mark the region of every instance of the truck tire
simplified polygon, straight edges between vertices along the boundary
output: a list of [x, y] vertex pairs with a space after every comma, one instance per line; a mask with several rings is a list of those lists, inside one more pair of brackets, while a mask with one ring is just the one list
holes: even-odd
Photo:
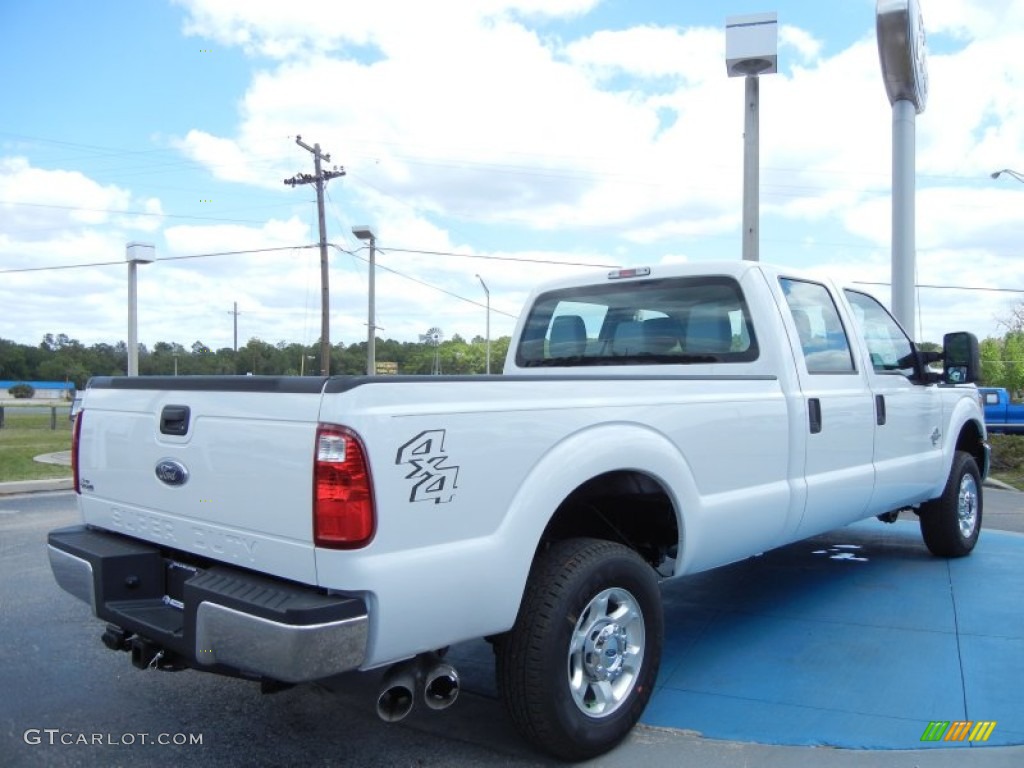
[[639, 719], [653, 691], [662, 649], [663, 618], [658, 581], [652, 568], [632, 550], [616, 542], [578, 538], [558, 542], [538, 554], [531, 571], [516, 623], [497, 643], [497, 676], [504, 704], [519, 732], [536, 747], [563, 760], [581, 760], [605, 753], [625, 737]]
[[948, 480], [941, 496], [921, 505], [919, 512], [922, 535], [926, 545], [933, 555], [950, 558], [968, 556], [975, 546], [981, 529], [983, 505], [981, 488], [982, 483], [975, 459], [968, 452], [956, 451]]

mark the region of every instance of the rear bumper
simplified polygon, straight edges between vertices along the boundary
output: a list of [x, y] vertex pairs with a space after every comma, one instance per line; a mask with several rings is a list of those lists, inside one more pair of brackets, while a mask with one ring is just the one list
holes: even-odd
[[96, 616], [143, 639], [195, 668], [293, 683], [320, 679], [360, 667], [365, 659], [368, 634], [368, 617], [365, 603], [357, 597], [324, 594], [320, 590], [218, 564], [204, 567], [178, 562], [154, 545], [82, 526], [53, 530], [48, 537], [50, 565], [59, 586], [90, 605]]

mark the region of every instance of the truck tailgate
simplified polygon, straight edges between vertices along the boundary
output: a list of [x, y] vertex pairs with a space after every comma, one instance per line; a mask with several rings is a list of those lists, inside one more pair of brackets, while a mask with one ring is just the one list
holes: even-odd
[[312, 471], [315, 435], [321, 395], [315, 378], [294, 387], [305, 391], [259, 391], [259, 379], [238, 376], [236, 384], [205, 390], [194, 380], [175, 389], [174, 379], [161, 378], [163, 388], [110, 379], [110, 388], [90, 386], [84, 402], [79, 447], [80, 506], [85, 523], [205, 557], [314, 585], [316, 581], [312, 528]]

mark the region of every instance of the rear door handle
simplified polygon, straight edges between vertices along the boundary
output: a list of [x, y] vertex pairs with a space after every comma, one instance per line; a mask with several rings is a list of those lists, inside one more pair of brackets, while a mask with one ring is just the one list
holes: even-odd
[[822, 432], [822, 419], [821, 404], [819, 398], [809, 398], [808, 403], [809, 425], [811, 434], [816, 434]]
[[876, 424], [880, 426], [886, 424], [886, 410], [885, 399], [883, 395], [875, 395], [876, 417]]

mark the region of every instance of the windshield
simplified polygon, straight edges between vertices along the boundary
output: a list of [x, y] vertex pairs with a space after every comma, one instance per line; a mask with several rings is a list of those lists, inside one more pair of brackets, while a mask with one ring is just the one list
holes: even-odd
[[756, 339], [742, 292], [734, 279], [726, 277], [699, 277], [616, 282], [552, 291], [539, 296], [528, 316], [515, 358], [519, 367], [645, 364], [676, 364], [750, 362], [758, 357]]

